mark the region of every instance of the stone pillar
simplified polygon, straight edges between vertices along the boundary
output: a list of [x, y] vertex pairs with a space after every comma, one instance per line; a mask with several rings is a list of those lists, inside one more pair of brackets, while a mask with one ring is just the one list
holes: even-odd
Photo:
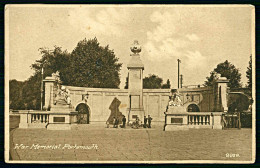
[[20, 119], [19, 128], [28, 128], [28, 124], [30, 123], [27, 123], [31, 121], [28, 121], [28, 111], [24, 112], [23, 110], [23, 112], [19, 112], [20, 116]]
[[53, 91], [56, 81], [55, 77], [46, 77], [43, 81], [45, 85], [45, 97], [44, 104], [45, 108], [51, 108], [53, 104], [54, 98]]
[[216, 91], [217, 97], [216, 101], [217, 107], [216, 105], [217, 110], [216, 108], [217, 111], [226, 112], [228, 111], [227, 100], [227, 85], [229, 81], [226, 77], [219, 77], [217, 81], [216, 82]]
[[143, 100], [143, 74], [144, 66], [140, 58], [139, 52], [140, 53], [141, 52], [141, 48], [137, 41], [134, 41], [134, 45], [130, 48], [133, 53], [130, 55], [131, 57], [129, 64], [127, 65], [128, 71], [129, 69], [128, 85], [129, 103], [129, 119], [128, 119], [130, 122], [135, 120], [135, 116], [138, 116], [141, 121], [143, 122], [144, 115]]
[[212, 128], [215, 129], [222, 129], [222, 112], [214, 112], [212, 113], [213, 121]]

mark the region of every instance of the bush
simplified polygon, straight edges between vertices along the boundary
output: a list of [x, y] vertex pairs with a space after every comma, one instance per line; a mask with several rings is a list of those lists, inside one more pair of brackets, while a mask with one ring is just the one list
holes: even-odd
[[240, 115], [241, 124], [241, 128], [252, 128], [252, 113], [245, 112], [241, 112]]

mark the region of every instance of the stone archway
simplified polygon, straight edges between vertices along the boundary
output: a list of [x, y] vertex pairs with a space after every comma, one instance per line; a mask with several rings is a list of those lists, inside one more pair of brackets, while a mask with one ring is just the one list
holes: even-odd
[[200, 112], [200, 110], [198, 106], [199, 105], [194, 104], [190, 104], [189, 106], [188, 104], [187, 111], [190, 112]]
[[79, 103], [81, 104], [77, 105], [76, 110], [78, 112], [77, 119], [77, 123], [80, 124], [89, 124], [90, 114], [90, 110], [88, 105], [84, 103]]

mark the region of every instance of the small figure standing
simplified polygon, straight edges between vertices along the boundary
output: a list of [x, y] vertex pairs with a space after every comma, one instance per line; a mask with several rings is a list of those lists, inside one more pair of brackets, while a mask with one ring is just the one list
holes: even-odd
[[107, 128], [109, 128], [109, 121], [106, 122]]
[[144, 128], [148, 127], [147, 126], [147, 119], [145, 115], [144, 117]]
[[151, 128], [151, 124], [152, 118], [151, 119], [150, 115], [148, 115], [148, 128]]
[[136, 117], [135, 126], [134, 126], [137, 130], [139, 127], [139, 121], [140, 121], [138, 116]]
[[138, 116], [136, 118], [136, 123], [139, 127], [139, 122], [140, 120]]
[[125, 128], [126, 119], [124, 115], [122, 120], [123, 124], [122, 128]]

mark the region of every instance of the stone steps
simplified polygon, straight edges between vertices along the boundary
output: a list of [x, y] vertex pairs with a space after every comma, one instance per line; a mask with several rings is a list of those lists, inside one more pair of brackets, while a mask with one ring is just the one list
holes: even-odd
[[29, 123], [28, 126], [28, 128], [46, 128], [47, 123]]
[[87, 130], [85, 129], [90, 130], [105, 129], [106, 127], [106, 125], [104, 124], [71, 124], [71, 129], [74, 130]]
[[47, 129], [48, 130], [71, 130], [71, 125], [69, 124], [48, 124]]

